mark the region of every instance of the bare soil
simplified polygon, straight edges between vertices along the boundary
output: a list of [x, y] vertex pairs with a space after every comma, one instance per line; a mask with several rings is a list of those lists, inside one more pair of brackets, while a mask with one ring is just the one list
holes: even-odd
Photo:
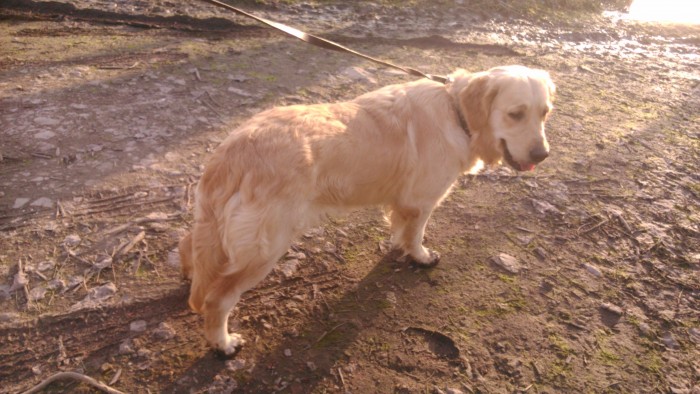
[[[12, 0], [0, 4], [0, 373], [0, 392], [22, 392], [57, 371], [80, 371], [125, 392], [439, 393], [444, 392], [649, 392], [700, 393], [700, 67], [700, 27], [643, 25], [600, 19], [541, 23], [474, 16], [466, 6], [413, 9], [370, 3], [297, 3], [255, 9], [261, 15], [317, 32], [379, 57], [437, 74], [463, 68], [476, 71], [503, 64], [522, 64], [549, 70], [558, 86], [556, 109], [547, 129], [553, 153], [534, 173], [516, 174], [505, 167], [462, 178], [428, 225], [427, 244], [442, 253], [442, 262], [432, 270], [414, 270], [385, 251], [386, 227], [379, 209], [362, 210], [311, 230], [294, 244], [275, 272], [240, 303], [230, 322], [249, 342], [233, 360], [220, 360], [206, 346], [200, 332], [201, 318], [187, 310], [187, 284], [180, 279], [175, 245], [191, 221], [192, 192], [209, 152], [238, 124], [257, 111], [277, 105], [342, 100], [409, 77], [342, 54], [320, 50], [199, 3], [83, 1], [67, 3]], [[64, 380], [48, 387], [51, 392], [90, 392], [88, 386]], [[494, 258], [503, 253], [516, 258], [520, 266], [514, 273], [499, 266]]]

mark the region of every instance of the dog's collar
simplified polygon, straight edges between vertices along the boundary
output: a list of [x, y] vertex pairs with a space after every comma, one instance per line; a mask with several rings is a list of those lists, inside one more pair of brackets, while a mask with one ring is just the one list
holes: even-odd
[[457, 116], [460, 126], [463, 130], [467, 136], [471, 136], [471, 134], [467, 123], [463, 113], [462, 112], [459, 105], [455, 100], [451, 100], [453, 104], [453, 108]]
[[[471, 136], [469, 128], [463, 113], [460, 108], [458, 101], [453, 98], [448, 91], [448, 94], [453, 105], [453, 108], [457, 116], [460, 126], [467, 136]], [[450, 76], [446, 78], [445, 84], [447, 88], [450, 84], [454, 82], [454, 78]]]

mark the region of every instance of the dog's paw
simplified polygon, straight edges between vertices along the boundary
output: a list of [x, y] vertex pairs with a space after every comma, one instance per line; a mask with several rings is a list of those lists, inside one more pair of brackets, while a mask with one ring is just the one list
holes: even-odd
[[214, 346], [214, 350], [217, 356], [222, 358], [227, 359], [234, 357], [242, 347], [245, 343], [245, 341], [240, 334], [233, 333], [228, 335], [227, 341], [223, 344]]
[[412, 266], [419, 268], [431, 268], [436, 266], [439, 262], [441, 257], [439, 253], [429, 249], [428, 258], [422, 259], [417, 259], [410, 255], [406, 256], [409, 262]]

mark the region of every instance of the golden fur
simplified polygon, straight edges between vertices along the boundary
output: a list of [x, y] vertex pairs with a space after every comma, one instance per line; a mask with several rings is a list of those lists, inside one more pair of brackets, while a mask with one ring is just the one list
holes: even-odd
[[[369, 205], [386, 206], [391, 224], [391, 244], [419, 265], [433, 266], [440, 256], [422, 246], [426, 223], [432, 211], [446, 195], [459, 175], [474, 168], [479, 161], [492, 165], [504, 159], [517, 170], [528, 170], [548, 155], [548, 147], [544, 132], [544, 121], [551, 107], [554, 86], [546, 72], [519, 66], [508, 66], [473, 74], [458, 70], [447, 85], [425, 80], [388, 86], [343, 103], [281, 107], [260, 113], [235, 130], [214, 152], [199, 183], [196, 193], [193, 230], [179, 242], [183, 274], [192, 280], [189, 304], [193, 310], [204, 314], [206, 338], [212, 347], [230, 355], [244, 342], [240, 335], [228, 333], [227, 318], [242, 294], [264, 279], [298, 234], [310, 226], [318, 225], [325, 216], [340, 210]], [[460, 115], [467, 121], [469, 132], [460, 125]]]

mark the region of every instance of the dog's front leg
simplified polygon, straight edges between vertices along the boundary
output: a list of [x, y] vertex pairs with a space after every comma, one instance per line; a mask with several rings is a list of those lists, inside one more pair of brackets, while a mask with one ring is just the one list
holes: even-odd
[[393, 207], [391, 216], [392, 224], [392, 244], [403, 251], [409, 258], [414, 265], [426, 268], [436, 266], [440, 259], [440, 255], [436, 252], [425, 248], [422, 244], [426, 225], [435, 204], [430, 204], [422, 207]]

